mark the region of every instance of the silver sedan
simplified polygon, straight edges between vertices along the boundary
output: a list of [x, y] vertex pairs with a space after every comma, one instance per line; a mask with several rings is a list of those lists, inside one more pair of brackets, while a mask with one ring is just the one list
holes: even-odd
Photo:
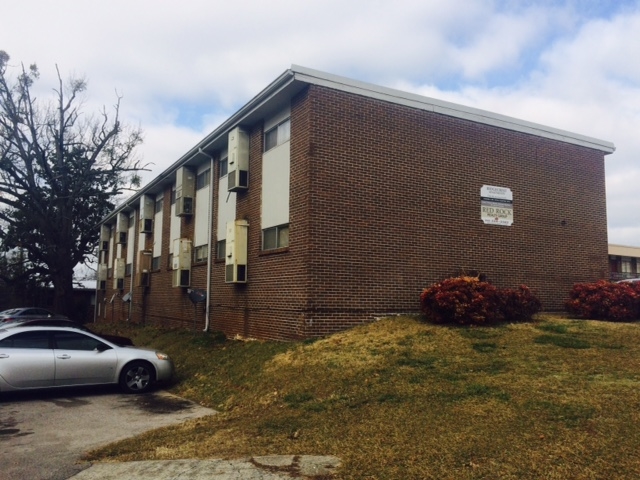
[[74, 328], [52, 327], [16, 327], [9, 329], [0, 329], [0, 392], [5, 391], [105, 384], [119, 384], [123, 391], [130, 393], [142, 393], [147, 391], [156, 383], [170, 380], [173, 374], [173, 363], [168, 355], [154, 350], [128, 346], [120, 346], [91, 333]]

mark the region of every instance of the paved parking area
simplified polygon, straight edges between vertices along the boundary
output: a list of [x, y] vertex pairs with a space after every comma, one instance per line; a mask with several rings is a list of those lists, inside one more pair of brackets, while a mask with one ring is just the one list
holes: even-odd
[[120, 393], [116, 387], [102, 387], [91, 389], [4, 394], [0, 398], [0, 477], [4, 480], [66, 480], [91, 465], [87, 463], [78, 463], [82, 454], [92, 448], [132, 436], [156, 428], [216, 413], [211, 410], [161, 391], [143, 395], [127, 395]]

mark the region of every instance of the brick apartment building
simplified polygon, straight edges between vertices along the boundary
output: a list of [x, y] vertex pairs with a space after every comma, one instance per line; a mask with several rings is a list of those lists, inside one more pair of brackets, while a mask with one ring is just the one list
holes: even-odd
[[604, 156], [615, 151], [611, 143], [504, 116], [293, 66], [123, 205], [106, 217], [101, 227], [97, 318], [222, 331], [227, 334], [269, 339], [295, 339], [326, 335], [392, 313], [418, 312], [420, 292], [425, 286], [460, 272], [480, 272], [499, 287], [526, 284], [537, 290], [547, 310], [560, 309], [573, 282], [608, 278]]

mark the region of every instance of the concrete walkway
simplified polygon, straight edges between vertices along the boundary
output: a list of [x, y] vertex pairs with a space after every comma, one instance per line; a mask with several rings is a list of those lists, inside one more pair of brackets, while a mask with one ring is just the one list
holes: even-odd
[[310, 456], [274, 455], [272, 456], [261, 456], [232, 460], [195, 460], [147, 461], [116, 463], [97, 463], [70, 478], [70, 480], [235, 480], [260, 480], [325, 479], [331, 477], [340, 463], [339, 458], [332, 456]]

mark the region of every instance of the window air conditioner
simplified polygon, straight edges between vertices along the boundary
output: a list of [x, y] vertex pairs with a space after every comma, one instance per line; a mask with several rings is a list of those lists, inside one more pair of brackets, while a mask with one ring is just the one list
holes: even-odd
[[98, 279], [101, 281], [105, 281], [107, 280], [108, 272], [108, 268], [107, 264], [100, 264], [98, 270]]
[[150, 274], [148, 270], [144, 270], [138, 274], [138, 286], [147, 287], [151, 286], [150, 285]]
[[173, 287], [190, 287], [190, 269], [178, 269], [173, 271]]
[[249, 157], [249, 149], [250, 143], [249, 134], [239, 127], [236, 127], [228, 133], [228, 191], [236, 191], [248, 189]]
[[246, 275], [246, 265], [231, 264], [225, 266], [225, 283], [246, 283], [247, 280]]
[[151, 219], [141, 219], [140, 226], [140, 232], [143, 233], [152, 233], [153, 229], [153, 220]]
[[193, 215], [193, 197], [180, 197], [176, 199], [176, 206], [175, 208], [176, 216], [188, 216]]
[[248, 228], [249, 224], [246, 220], [236, 220], [227, 223], [225, 262], [225, 283], [247, 283], [247, 278]]

